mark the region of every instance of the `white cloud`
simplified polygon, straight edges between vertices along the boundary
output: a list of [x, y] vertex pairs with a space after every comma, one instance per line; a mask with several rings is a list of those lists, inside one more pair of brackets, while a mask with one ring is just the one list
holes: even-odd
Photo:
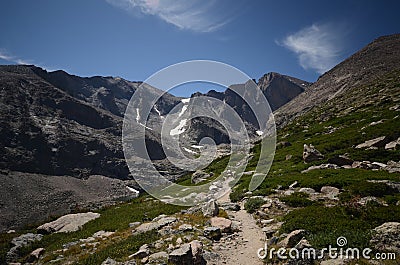
[[21, 59], [9, 54], [8, 52], [3, 49], [0, 49], [0, 59], [10, 62], [24, 65], [31, 64], [28, 61]]
[[153, 15], [181, 29], [189, 30], [197, 32], [211, 32], [219, 29], [230, 21], [227, 16], [222, 16], [227, 12], [217, 12], [221, 3], [216, 0], [105, 0], [109, 3], [113, 5], [126, 10], [132, 13], [137, 14], [139, 12], [146, 15]]
[[321, 74], [327, 71], [336, 65], [340, 60], [341, 53], [343, 48], [342, 41], [344, 31], [340, 30], [341, 26], [339, 25], [325, 24], [322, 25], [318, 24], [313, 24], [313, 25], [302, 29], [295, 33], [287, 36], [280, 44], [289, 49], [297, 54], [300, 65], [305, 69], [312, 69]]

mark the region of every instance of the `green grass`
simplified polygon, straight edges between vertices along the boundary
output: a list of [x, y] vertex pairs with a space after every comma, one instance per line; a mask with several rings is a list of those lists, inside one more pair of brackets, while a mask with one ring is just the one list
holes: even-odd
[[[129, 228], [129, 223], [138, 221], [143, 222], [152, 219], [161, 214], [172, 214], [184, 209], [184, 207], [167, 204], [151, 199], [150, 196], [143, 196], [126, 203], [122, 203], [115, 206], [108, 207], [98, 211], [102, 216], [85, 224], [81, 230], [69, 233], [60, 233], [45, 235], [41, 241], [33, 243], [32, 245], [22, 250], [22, 255], [26, 255], [36, 248], [43, 247], [48, 252], [61, 249], [63, 244], [70, 242], [76, 241], [80, 239], [89, 237], [99, 230], [110, 231], [114, 231], [122, 233]], [[0, 261], [5, 261], [5, 254], [9, 248], [9, 244], [12, 238], [12, 237], [4, 233], [1, 237], [0, 245], [1, 247], [1, 252]], [[146, 240], [139, 240], [140, 237], [126, 240], [117, 244], [133, 246], [133, 242], [138, 242], [142, 244], [146, 243]], [[20, 231], [21, 234], [29, 231]], [[122, 258], [122, 256], [118, 256], [118, 258]]]
[[310, 206], [314, 204], [314, 202], [307, 198], [309, 197], [308, 194], [300, 192], [296, 192], [292, 194], [281, 198], [279, 199], [287, 205], [291, 207], [303, 207]]
[[283, 218], [284, 223], [280, 231], [287, 233], [297, 229], [305, 229], [309, 234], [308, 239], [313, 246], [320, 248], [326, 247], [330, 244], [335, 246], [337, 237], [343, 236], [347, 238], [349, 247], [357, 247], [361, 248], [368, 247], [371, 235], [369, 231], [385, 222], [397, 221], [400, 220], [400, 207], [395, 206], [381, 207], [374, 206], [357, 209], [351, 209], [350, 206], [338, 206], [330, 208], [322, 206], [311, 206], [292, 211]]

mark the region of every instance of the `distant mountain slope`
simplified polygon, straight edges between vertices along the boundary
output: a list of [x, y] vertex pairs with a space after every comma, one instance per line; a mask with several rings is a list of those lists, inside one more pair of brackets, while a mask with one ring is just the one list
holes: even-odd
[[323, 75], [303, 93], [298, 96], [275, 112], [275, 120], [279, 128], [283, 126], [296, 117], [302, 115], [314, 107], [319, 105], [351, 90], [352, 88], [361, 86], [375, 79], [400, 68], [400, 34], [395, 34], [378, 38], [374, 41]]

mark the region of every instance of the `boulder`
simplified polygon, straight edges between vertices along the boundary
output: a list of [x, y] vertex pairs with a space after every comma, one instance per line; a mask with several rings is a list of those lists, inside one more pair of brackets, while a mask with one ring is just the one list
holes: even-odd
[[356, 148], [358, 149], [362, 149], [375, 148], [373, 147], [378, 148], [385, 147], [385, 145], [389, 142], [387, 137], [386, 136], [382, 136], [380, 137], [365, 141], [366, 142], [357, 145]]
[[310, 145], [304, 144], [303, 153], [303, 159], [305, 163], [309, 163], [314, 161], [321, 160], [325, 157], [311, 144]]
[[171, 252], [169, 255], [168, 261], [173, 264], [178, 265], [192, 265], [194, 264], [192, 251], [191, 246], [190, 244], [184, 244], [184, 245], [177, 249]]
[[305, 230], [296, 230], [294, 231], [293, 231], [284, 238], [279, 244], [281, 246], [285, 248], [292, 248], [296, 246], [303, 238], [305, 235]]
[[192, 174], [191, 179], [191, 183], [196, 184], [197, 184], [210, 178], [214, 174], [211, 174], [207, 173], [202, 170], [198, 170]]
[[[151, 254], [148, 258], [149, 263], [156, 262], [164, 262], [167, 261], [169, 256], [167, 252], [161, 251], [163, 252], [159, 252]], [[161, 263], [163, 264], [165, 263]]]
[[154, 218], [152, 222], [144, 223], [138, 226], [133, 232], [135, 234], [139, 234], [147, 232], [153, 230], [158, 230], [162, 228], [163, 227], [175, 222], [177, 220], [176, 217], [164, 216]]
[[290, 160], [293, 156], [290, 154], [289, 154], [285, 156], [285, 160]]
[[130, 259], [141, 259], [146, 257], [149, 256], [150, 252], [150, 249], [148, 245], [146, 244], [145, 244], [141, 246], [137, 252], [129, 256]]
[[221, 237], [221, 229], [218, 227], [214, 227], [210, 226], [212, 227], [206, 227], [204, 230], [204, 236], [212, 240], [219, 240]]
[[231, 229], [232, 221], [228, 219], [221, 217], [214, 217], [210, 219], [211, 226], [220, 228], [221, 232], [227, 233], [231, 232]]
[[33, 263], [34, 261], [38, 260], [41, 255], [45, 252], [45, 249], [43, 248], [39, 248], [35, 249], [35, 250], [31, 252], [27, 260], [28, 262]]
[[305, 173], [311, 171], [311, 170], [322, 169], [340, 169], [341, 167], [335, 164], [323, 164], [319, 165], [311, 166], [307, 169], [300, 172], [303, 173]]
[[373, 234], [370, 243], [376, 250], [383, 251], [388, 251], [393, 252], [400, 253], [400, 222], [387, 222], [373, 229]]
[[299, 192], [304, 193], [311, 195], [311, 194], [315, 194], [316, 192], [314, 189], [310, 188], [301, 188], [300, 187]]
[[191, 247], [193, 259], [193, 264], [195, 265], [199, 265], [206, 264], [206, 263], [203, 257], [203, 244], [202, 242], [197, 240], [194, 240], [189, 243], [189, 244]]
[[71, 214], [65, 215], [52, 222], [47, 223], [40, 226], [37, 229], [39, 233], [49, 234], [50, 233], [64, 233], [78, 231], [83, 225], [92, 220], [96, 219], [100, 217], [100, 213], [86, 212], [88, 213], [83, 213]]
[[352, 165], [352, 164], [354, 161], [345, 155], [340, 155], [328, 159], [328, 163], [337, 165], [339, 166]]
[[321, 189], [321, 194], [322, 194], [331, 199], [335, 199], [338, 194], [339, 196], [340, 190], [338, 188], [329, 186], [323, 186]]
[[216, 201], [212, 199], [212, 200], [209, 201], [205, 203], [202, 207], [202, 212], [204, 216], [209, 217], [213, 217], [218, 215], [219, 213], [219, 209], [218, 205]]
[[383, 168], [386, 170], [390, 173], [400, 172], [400, 161], [398, 162], [392, 161], [388, 161], [387, 163], [387, 167]]
[[384, 201], [377, 198], [373, 196], [366, 196], [368, 197], [363, 197], [358, 200], [357, 203], [358, 204], [362, 206], [365, 206], [370, 203], [374, 203], [378, 205], [384, 206], [388, 206]]
[[193, 226], [189, 224], [183, 224], [179, 226], [178, 230], [183, 232], [187, 231], [191, 231], [193, 230]]
[[400, 145], [400, 136], [397, 140], [390, 142], [385, 145], [385, 149], [388, 150], [396, 150], [398, 145]]

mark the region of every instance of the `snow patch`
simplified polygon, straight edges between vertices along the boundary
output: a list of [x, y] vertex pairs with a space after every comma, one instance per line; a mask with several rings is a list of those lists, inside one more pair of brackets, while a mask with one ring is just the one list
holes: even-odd
[[131, 187], [127, 186], [126, 187], [127, 189], [132, 192], [136, 194], [135, 195], [137, 198], [139, 195], [139, 191]]
[[184, 128], [186, 124], [187, 120], [188, 119], [182, 119], [179, 123], [179, 125], [175, 128], [170, 131], [170, 135], [172, 136], [182, 134], [185, 130], [185, 128]]
[[256, 131], [257, 135], [262, 136], [263, 134], [263, 132], [259, 130]]
[[186, 98], [181, 100], [182, 103], [186, 103], [186, 104], [190, 102], [190, 98]]
[[197, 152], [191, 150], [185, 147], [182, 148], [187, 152], [194, 154], [197, 154]]
[[178, 113], [178, 117], [180, 117], [184, 114], [188, 107], [187, 105], [184, 105], [181, 110], [179, 114]]

